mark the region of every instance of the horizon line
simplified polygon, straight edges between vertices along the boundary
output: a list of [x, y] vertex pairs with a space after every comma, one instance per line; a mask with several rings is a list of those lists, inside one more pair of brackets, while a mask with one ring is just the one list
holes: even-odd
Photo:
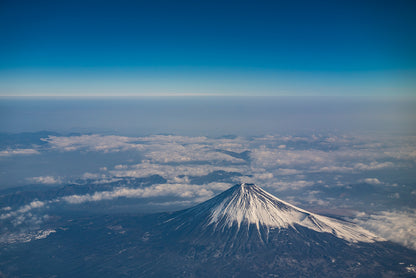
[[282, 94], [276, 95], [264, 94], [260, 95], [248, 94], [214, 94], [185, 93], [183, 94], [143, 94], [111, 95], [99, 95], [95, 94], [87, 95], [16, 95], [0, 95], [0, 99], [7, 99], [5, 98], [13, 99], [36, 98], [40, 99], [53, 98], [59, 99], [60, 98], [85, 99], [89, 98], [96, 99], [103, 99], [107, 98], [111, 99], [118, 98], [166, 98], [197, 97], [206, 98], [214, 97], [227, 98], [280, 98], [312, 98], [316, 97], [335, 98], [361, 98], [384, 99], [416, 99], [416, 95], [407, 94], [389, 95], [385, 94], [381, 95], [359, 94], [344, 95], [336, 94], [331, 95], [325, 94]]

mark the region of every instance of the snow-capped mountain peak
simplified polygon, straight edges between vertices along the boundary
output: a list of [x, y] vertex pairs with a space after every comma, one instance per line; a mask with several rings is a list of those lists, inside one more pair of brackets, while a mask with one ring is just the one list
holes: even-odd
[[325, 233], [329, 233], [339, 238], [352, 242], [372, 242], [382, 239], [358, 226], [354, 224], [315, 214], [299, 208], [281, 200], [253, 184], [242, 183], [234, 186], [215, 197], [189, 210], [196, 212], [200, 215], [207, 215], [205, 225], [207, 227], [212, 227], [217, 231], [223, 231], [236, 225], [238, 231], [243, 227], [249, 228], [255, 226], [259, 232], [261, 228], [272, 229], [283, 229], [292, 228], [296, 230], [297, 225], [308, 228], [315, 231]]

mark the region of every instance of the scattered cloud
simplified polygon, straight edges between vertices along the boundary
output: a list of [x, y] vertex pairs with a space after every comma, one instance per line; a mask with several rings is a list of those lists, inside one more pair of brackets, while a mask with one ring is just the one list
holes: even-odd
[[39, 154], [39, 151], [35, 149], [8, 149], [6, 150], [0, 151], [0, 157], [4, 156], [2, 157], [17, 155], [28, 155]]
[[276, 171], [278, 175], [283, 175], [281, 176], [290, 175], [298, 175], [303, 173], [303, 171], [295, 169], [281, 168]]
[[416, 250], [416, 210], [401, 211], [397, 211], [383, 211], [376, 214], [368, 215], [364, 213], [359, 213], [354, 221], [361, 226], [385, 238], [394, 242], [399, 243], [409, 248]]
[[227, 184], [213, 183], [205, 186], [186, 184], [159, 184], [144, 188], [133, 188], [119, 187], [109, 191], [96, 192], [92, 194], [78, 195], [72, 195], [61, 198], [68, 203], [72, 204], [76, 204], [106, 200], [110, 200], [123, 197], [126, 198], [144, 198], [170, 196], [184, 198], [190, 198], [207, 199], [213, 196], [214, 194], [213, 190], [224, 190], [232, 185]]
[[12, 217], [13, 217], [19, 214], [23, 214], [28, 212], [34, 209], [45, 207], [46, 203], [42, 201], [35, 200], [30, 203], [21, 207], [14, 211], [9, 211], [11, 212], [5, 213], [0, 215], [0, 220], [6, 219]]
[[99, 179], [100, 177], [105, 178], [106, 178], [105, 174], [104, 176], [96, 173], [91, 173], [87, 172], [85, 173], [80, 177], [83, 179]]
[[377, 170], [385, 168], [393, 167], [395, 165], [391, 162], [380, 162], [382, 163], [376, 162], [372, 162], [368, 164], [360, 163], [358, 163], [354, 165], [354, 169], [361, 170]]
[[[82, 151], [115, 152], [129, 150], [137, 150], [141, 152], [140, 161], [132, 161], [128, 164], [123, 164], [101, 167], [95, 172], [84, 173], [81, 178], [90, 180], [94, 183], [106, 183], [126, 178], [141, 178], [153, 175], [159, 175], [166, 179], [169, 184], [190, 184], [190, 177], [207, 175], [215, 171], [238, 172], [244, 176], [237, 178], [233, 178], [236, 182], [241, 181], [258, 183], [264, 186], [271, 186], [280, 188], [280, 190], [299, 189], [316, 184], [314, 174], [327, 175], [334, 173], [358, 174], [363, 172], [397, 167], [401, 164], [394, 161], [394, 154], [398, 157], [403, 156], [403, 149], [385, 142], [381, 143], [374, 138], [366, 137], [361, 138], [335, 135], [327, 136], [313, 134], [309, 136], [291, 136], [269, 135], [260, 137], [246, 138], [240, 137], [218, 138], [166, 135], [156, 135], [141, 137], [130, 137], [110, 135], [86, 135], [65, 137], [51, 136], [42, 140], [49, 142], [50, 147], [62, 151]], [[372, 184], [382, 184], [376, 177], [371, 179], [362, 177], [361, 181]], [[44, 183], [53, 182], [53, 178], [44, 177]], [[250, 158], [240, 157], [241, 152]], [[337, 180], [337, 184], [342, 184], [342, 180]], [[331, 180], [324, 183], [331, 184]], [[42, 182], [40, 176], [38, 182]], [[319, 181], [324, 177], [318, 177]]]
[[261, 146], [261, 147], [254, 149], [251, 153], [252, 162], [255, 167], [270, 168], [274, 168], [277, 166], [300, 166], [310, 164], [321, 163], [329, 160], [329, 153], [324, 151], [316, 150], [296, 150], [274, 149]]
[[245, 168], [241, 166], [216, 166], [209, 164], [205, 164], [201, 165], [197, 164], [185, 165], [172, 165], [158, 164], [152, 163], [148, 161], [144, 161], [143, 163], [132, 165], [119, 165], [115, 166], [114, 170], [110, 170], [109, 174], [114, 177], [128, 177], [137, 178], [146, 177], [152, 175], [159, 175], [165, 178], [169, 181], [173, 182], [180, 176], [203, 176], [213, 172], [220, 170], [230, 172], [242, 172]]
[[154, 163], [190, 162], [195, 161], [222, 161], [236, 163], [242, 163], [246, 162], [242, 159], [233, 157], [233, 156], [213, 150], [210, 146], [203, 144], [193, 144], [183, 145], [176, 143], [169, 143], [171, 144], [166, 144], [148, 147], [151, 150], [144, 156]]
[[144, 149], [144, 146], [138, 142], [138, 138], [112, 135], [106, 135], [108, 136], [94, 134], [96, 135], [86, 135], [65, 137], [61, 136], [48, 136], [48, 138], [43, 138], [40, 140], [47, 142], [51, 148], [60, 150], [61, 151], [70, 151], [83, 150], [88, 151], [111, 152], [115, 152], [131, 150], [140, 150]]
[[343, 166], [324, 166], [320, 168], [317, 168], [313, 167], [311, 171], [312, 172], [327, 172], [331, 173], [333, 172], [346, 173], [353, 172], [355, 168]]
[[46, 176], [40, 176], [36, 177], [29, 178], [27, 179], [31, 182], [42, 184], [49, 184], [47, 185], [56, 184], [61, 184], [62, 182], [61, 178], [60, 177]]
[[[393, 141], [369, 137], [325, 136], [317, 134], [309, 136], [289, 136], [271, 135], [248, 138], [239, 137], [221, 138], [212, 138], [201, 136], [186, 136], [160, 135], [137, 137], [92, 134], [76, 136], [50, 136], [41, 140], [48, 142], [40, 149], [9, 149], [0, 151], [0, 157], [39, 154], [39, 150], [63, 152], [97, 152], [102, 153], [131, 152], [139, 152], [138, 159], [129, 157], [123, 162], [103, 164], [95, 169], [84, 170], [81, 175], [74, 178], [83, 179], [92, 184], [106, 184], [117, 181], [116, 187], [106, 187], [106, 191], [100, 191], [69, 195], [51, 200], [34, 200], [28, 204], [20, 207], [6, 206], [0, 209], [0, 220], [19, 226], [29, 222], [35, 226], [45, 220], [42, 209], [61, 203], [74, 205], [105, 200], [114, 200], [120, 198], [131, 198], [148, 199], [152, 204], [160, 206], [189, 206], [207, 199], [239, 182], [250, 182], [258, 184], [270, 191], [282, 194], [293, 194], [283, 197], [295, 203], [326, 207], [343, 204], [344, 197], [325, 198], [325, 188], [347, 186], [357, 181], [381, 187], [397, 186], [397, 192], [385, 194], [383, 198], [399, 199], [398, 203], [408, 197], [401, 191], [402, 187], [384, 181], [385, 177], [378, 175], [380, 171], [413, 167], [416, 157], [414, 138], [400, 145]], [[358, 224], [386, 238], [416, 250], [415, 230], [416, 222], [416, 212], [411, 210], [405, 212], [394, 210], [370, 215], [360, 214], [354, 221]], [[131, 188], [122, 182], [134, 178], [143, 178], [158, 174], [165, 179], [162, 184], [153, 184], [147, 187]], [[235, 172], [242, 174], [226, 180], [216, 180], [207, 179], [206, 183], [198, 185], [192, 183], [194, 177], [208, 176], [215, 171]], [[43, 184], [61, 184], [70, 178], [46, 175], [27, 178], [29, 182]], [[49, 235], [47, 230], [35, 230], [21, 234], [14, 238], [29, 238], [34, 239]], [[303, 196], [295, 196], [292, 191], [303, 192]], [[416, 196], [416, 190], [410, 191], [410, 197]]]
[[366, 179], [362, 179], [358, 181], [361, 182], [373, 185], [377, 185], [384, 184], [377, 178], [364, 178]]
[[267, 185], [266, 187], [268, 188], [272, 188], [277, 191], [292, 190], [296, 190], [315, 185], [315, 182], [306, 180], [295, 180], [291, 181], [278, 181]]
[[398, 159], [409, 160], [416, 161], [416, 147], [414, 146], [405, 146], [400, 149], [395, 151], [385, 151], [384, 154], [393, 158]]

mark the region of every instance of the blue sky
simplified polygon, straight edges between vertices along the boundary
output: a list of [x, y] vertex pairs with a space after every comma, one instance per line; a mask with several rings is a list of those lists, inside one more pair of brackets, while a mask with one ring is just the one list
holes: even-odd
[[413, 1], [298, 1], [289, 3], [276, 1], [31, 1], [3, 1], [0, 5], [0, 96], [41, 95], [51, 96], [190, 95], [339, 95], [402, 96], [413, 95], [416, 90], [416, 21], [413, 15], [416, 5]]

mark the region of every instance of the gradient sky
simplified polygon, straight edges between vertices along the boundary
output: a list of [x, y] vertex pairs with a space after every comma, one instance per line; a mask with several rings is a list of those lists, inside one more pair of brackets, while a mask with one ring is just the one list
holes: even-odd
[[196, 1], [6, 1], [0, 2], [0, 96], [48, 96], [197, 95], [338, 95], [405, 96], [414, 95], [416, 91], [416, 1], [305, 1]]

